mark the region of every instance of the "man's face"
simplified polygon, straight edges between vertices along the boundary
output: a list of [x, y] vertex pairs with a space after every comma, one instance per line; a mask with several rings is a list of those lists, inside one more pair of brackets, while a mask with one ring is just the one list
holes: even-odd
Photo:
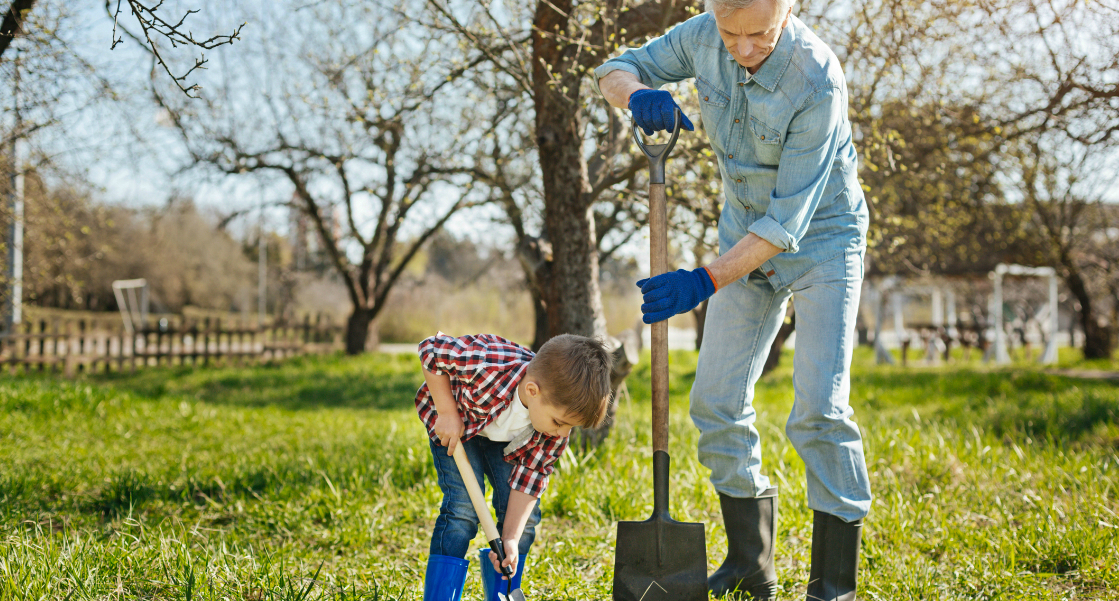
[[520, 397], [522, 402], [528, 410], [530, 420], [534, 429], [539, 432], [553, 436], [568, 437], [572, 428], [577, 425], [575, 417], [568, 414], [563, 410], [550, 404], [539, 384], [526, 378], [520, 391]]
[[791, 14], [791, 8], [782, 10], [777, 0], [758, 0], [747, 8], [737, 9], [728, 14], [722, 14], [723, 10], [716, 7], [714, 14], [719, 33], [725, 46], [739, 65], [748, 69], [751, 73], [755, 72], [774, 49]]

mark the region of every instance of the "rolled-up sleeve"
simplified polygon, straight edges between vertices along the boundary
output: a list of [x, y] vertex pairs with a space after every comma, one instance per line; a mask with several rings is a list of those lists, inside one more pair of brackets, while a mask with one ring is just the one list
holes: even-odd
[[568, 439], [564, 437], [553, 437], [536, 432], [528, 444], [506, 455], [506, 460], [514, 464], [509, 481], [511, 488], [534, 497], [539, 498], [547, 488], [550, 476], [554, 469], [554, 465], [568, 445]]
[[418, 352], [423, 368], [436, 375], [448, 375], [454, 378], [469, 378], [484, 364], [486, 351], [485, 345], [480, 343], [475, 336], [452, 337], [439, 331], [437, 335], [427, 338], [418, 345]]
[[593, 86], [601, 96], [601, 91], [598, 86], [598, 80], [615, 70], [624, 70], [637, 76], [641, 83], [651, 88], [658, 88], [667, 83], [680, 81], [694, 76], [693, 58], [694, 34], [697, 27], [703, 27], [703, 14], [676, 26], [664, 35], [651, 40], [642, 47], [627, 49], [622, 55], [608, 61], [594, 70]]
[[823, 196], [841, 138], [841, 131], [847, 103], [844, 91], [841, 87], [823, 88], [811, 96], [790, 123], [780, 157], [775, 188], [771, 192], [767, 213], [749, 227], [749, 231], [789, 253], [795, 253]]
[[519, 491], [539, 499], [547, 488], [552, 469], [542, 470], [535, 470], [524, 465], [515, 465], [511, 473], [509, 481], [511, 489]]

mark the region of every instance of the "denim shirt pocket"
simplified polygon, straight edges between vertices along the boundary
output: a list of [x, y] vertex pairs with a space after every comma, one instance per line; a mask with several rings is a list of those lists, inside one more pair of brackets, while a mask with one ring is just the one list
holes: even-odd
[[699, 76], [695, 77], [695, 83], [701, 104], [705, 108], [711, 107], [721, 109], [725, 108], [729, 102], [730, 96], [711, 83]]
[[765, 165], [777, 165], [780, 159], [782, 144], [780, 132], [766, 125], [755, 117], [751, 117], [751, 129], [755, 152], [758, 162]]

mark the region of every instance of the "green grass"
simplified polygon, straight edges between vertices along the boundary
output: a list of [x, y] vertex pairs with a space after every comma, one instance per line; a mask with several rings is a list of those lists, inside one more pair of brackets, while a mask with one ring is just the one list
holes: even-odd
[[[429, 536], [441, 498], [412, 396], [421, 379], [414, 357], [373, 355], [359, 358], [307, 357], [272, 366], [199, 370], [167, 368], [68, 381], [36, 376], [0, 380], [0, 599], [420, 599]], [[1000, 370], [972, 361], [939, 368], [875, 366], [867, 349], [857, 350], [852, 400], [865, 440], [875, 502], [865, 530], [860, 599], [1119, 599], [1119, 385], [1053, 375], [1025, 362]], [[543, 500], [543, 515], [525, 586], [528, 599], [609, 599], [616, 520], [645, 519], [652, 512], [647, 363], [630, 377], [616, 430], [602, 447], [585, 455], [566, 453]], [[803, 465], [782, 432], [792, 400], [790, 356], [759, 385], [757, 405], [767, 473], [781, 486], [778, 563], [783, 599], [803, 598], [809, 563], [811, 516], [805, 502]], [[717, 499], [695, 457], [696, 432], [687, 416], [687, 392], [694, 374], [695, 353], [673, 354], [672, 513], [678, 520], [706, 522], [711, 569], [722, 560], [724, 545]], [[480, 585], [472, 570], [464, 599], [480, 599]], [[1084, 367], [1065, 355], [1061, 367]]]

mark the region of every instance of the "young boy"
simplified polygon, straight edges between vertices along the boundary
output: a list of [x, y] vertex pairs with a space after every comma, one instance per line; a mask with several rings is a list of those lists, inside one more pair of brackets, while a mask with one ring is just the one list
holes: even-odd
[[[546, 488], [553, 466], [567, 445], [572, 426], [594, 427], [602, 421], [609, 400], [612, 359], [601, 342], [585, 337], [564, 334], [547, 341], [537, 353], [493, 334], [453, 337], [440, 333], [419, 343], [419, 353], [426, 383], [417, 391], [416, 406], [420, 418], [426, 427], [443, 500], [432, 536], [424, 590], [424, 601], [460, 601], [466, 575], [469, 544], [478, 532], [479, 522], [452, 455], [460, 440], [482, 488], [487, 477], [493, 489], [493, 504], [506, 555], [504, 566], [515, 566], [512, 588], [518, 588], [540, 513], [537, 501]], [[486, 601], [497, 601], [497, 592], [506, 590], [495, 553], [483, 548], [480, 557]]]

